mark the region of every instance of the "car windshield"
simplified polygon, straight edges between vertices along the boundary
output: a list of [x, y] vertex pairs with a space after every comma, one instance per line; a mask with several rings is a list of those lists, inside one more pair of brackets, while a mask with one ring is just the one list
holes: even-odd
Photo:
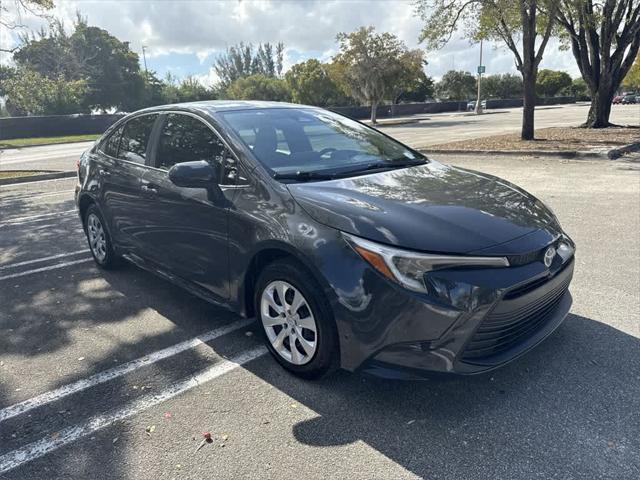
[[267, 167], [276, 178], [302, 181], [353, 175], [367, 171], [397, 168], [424, 163], [425, 157], [375, 130], [335, 113], [314, 109], [273, 108], [269, 109], [233, 111], [222, 113], [223, 117], [263, 165]]

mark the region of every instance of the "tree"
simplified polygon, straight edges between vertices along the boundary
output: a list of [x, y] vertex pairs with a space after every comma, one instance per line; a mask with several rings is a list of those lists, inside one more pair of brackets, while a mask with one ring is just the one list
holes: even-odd
[[326, 64], [322, 63], [316, 59], [308, 59], [310, 60], [293, 65], [289, 71], [285, 74], [285, 79], [291, 92], [292, 100], [297, 103], [320, 106], [337, 105], [344, 103], [344, 94], [332, 79]]
[[250, 43], [246, 44], [242, 42], [236, 45], [228, 47], [225, 52], [217, 57], [214, 63], [213, 67], [220, 79], [221, 86], [225, 88], [238, 79], [252, 75], [259, 74], [270, 77], [280, 77], [282, 73], [283, 63], [284, 44], [280, 43], [273, 45], [269, 43], [259, 44], [257, 49]]
[[612, 99], [631, 67], [640, 48], [640, 2], [635, 0], [562, 0], [554, 15], [564, 30], [566, 39], [570, 45], [582, 76], [588, 87], [591, 98], [591, 105], [584, 127], [601, 128], [609, 126]]
[[261, 74], [255, 74], [243, 78], [239, 78], [233, 82], [227, 87], [226, 92], [227, 96], [232, 99], [245, 100], [290, 101], [290, 93], [284, 80]]
[[[25, 28], [27, 26], [21, 23], [21, 19], [25, 14], [29, 14], [44, 18], [48, 17], [46, 13], [54, 7], [53, 0], [4, 0], [0, 2], [0, 29], [17, 30]], [[0, 46], [0, 52], [12, 53], [17, 48], [5, 48]]]
[[586, 82], [581, 78], [575, 78], [572, 82], [570, 89], [570, 93], [578, 100], [584, 101], [585, 100], [590, 100], [589, 91]]
[[434, 79], [423, 73], [420, 78], [412, 83], [399, 97], [399, 101], [404, 102], [424, 102], [428, 99], [433, 98], [435, 93], [435, 88]]
[[476, 91], [476, 78], [468, 72], [451, 70], [444, 74], [441, 80], [435, 86], [436, 92], [439, 98], [450, 100], [467, 100], [473, 97]]
[[88, 86], [84, 80], [69, 81], [62, 77], [52, 79], [44, 76], [32, 70], [20, 69], [15, 76], [6, 81], [4, 87], [7, 97], [7, 108], [12, 115], [38, 115], [78, 113], [86, 111], [82, 104]]
[[47, 31], [41, 31], [38, 36], [22, 36], [22, 46], [14, 53], [14, 60], [19, 66], [33, 70], [49, 78], [65, 78], [69, 80], [85, 80], [89, 88], [85, 100], [85, 106], [89, 108], [98, 108], [105, 110], [114, 107], [125, 109], [132, 103], [132, 98], [141, 93], [145, 79], [141, 76], [138, 55], [130, 50], [128, 42], [122, 42], [103, 29], [89, 26], [84, 18], [78, 15], [73, 32], [68, 36], [61, 22], [55, 20]]
[[483, 77], [482, 86], [483, 96], [487, 98], [508, 99], [521, 98], [523, 93], [523, 84], [521, 76], [507, 73], [508, 74], [496, 74]]
[[386, 98], [390, 98], [404, 80], [403, 75], [407, 74], [407, 66], [402, 61], [409, 52], [405, 44], [394, 35], [388, 33], [376, 34], [374, 27], [363, 27], [351, 33], [340, 33], [336, 36], [339, 43], [339, 52], [334, 58], [334, 62], [344, 66], [344, 81], [349, 87], [351, 93], [356, 99], [371, 105], [371, 121], [375, 124], [378, 105]]
[[416, 0], [417, 11], [425, 23], [419, 41], [425, 41], [430, 48], [439, 48], [446, 44], [463, 23], [467, 34], [472, 40], [491, 39], [503, 42], [514, 55], [515, 63], [523, 78], [523, 114], [521, 138], [525, 140], [532, 140], [534, 136], [534, 119], [536, 98], [535, 89], [538, 68], [547, 44], [555, 25], [555, 16], [558, 0]]
[[640, 53], [638, 53], [634, 63], [626, 75], [623, 81], [623, 86], [628, 89], [640, 90]]
[[552, 97], [556, 96], [562, 92], [567, 91], [571, 88], [572, 82], [570, 75], [563, 71], [559, 71], [547, 69], [543, 69], [538, 72], [536, 87], [537, 96]]
[[418, 90], [427, 78], [423, 68], [426, 63], [424, 56], [424, 51], [416, 49], [414, 50], [408, 50], [401, 55], [398, 59], [399, 65], [398, 80], [391, 86], [391, 100], [393, 105], [398, 104], [402, 98], [406, 93]]

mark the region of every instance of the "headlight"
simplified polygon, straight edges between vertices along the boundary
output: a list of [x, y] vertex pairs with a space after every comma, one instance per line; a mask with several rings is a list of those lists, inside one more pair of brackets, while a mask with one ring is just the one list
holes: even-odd
[[344, 238], [360, 256], [379, 272], [391, 280], [396, 282], [413, 291], [427, 293], [423, 278], [425, 273], [434, 270], [446, 268], [465, 266], [494, 267], [508, 267], [509, 263], [506, 257], [482, 257], [424, 254], [400, 249], [380, 244], [344, 233]]

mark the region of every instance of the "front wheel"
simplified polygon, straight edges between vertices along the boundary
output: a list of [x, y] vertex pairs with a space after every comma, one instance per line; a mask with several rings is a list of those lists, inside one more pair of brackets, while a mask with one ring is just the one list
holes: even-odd
[[338, 338], [331, 310], [321, 288], [305, 270], [293, 262], [285, 260], [275, 262], [267, 266], [258, 279], [256, 291], [255, 309], [265, 337], [268, 348], [276, 360], [286, 369], [299, 376], [310, 379], [322, 377], [333, 371], [338, 366]]

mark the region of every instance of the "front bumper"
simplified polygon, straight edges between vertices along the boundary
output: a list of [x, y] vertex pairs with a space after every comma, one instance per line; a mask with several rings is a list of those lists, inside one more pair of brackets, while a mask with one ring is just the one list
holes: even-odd
[[573, 275], [574, 257], [562, 258], [558, 256], [549, 268], [539, 261], [513, 267], [493, 269], [460, 269], [431, 272], [435, 284], [442, 285], [445, 293], [438, 298], [428, 295], [412, 293], [388, 281], [364, 266], [359, 274], [361, 280], [357, 289], [339, 292], [339, 300], [334, 307], [341, 339], [341, 360], [344, 368], [391, 378], [420, 378], [433, 373], [474, 374], [488, 371], [503, 365], [525, 353], [543, 340], [559, 326], [568, 314], [572, 301], [568, 288]]

